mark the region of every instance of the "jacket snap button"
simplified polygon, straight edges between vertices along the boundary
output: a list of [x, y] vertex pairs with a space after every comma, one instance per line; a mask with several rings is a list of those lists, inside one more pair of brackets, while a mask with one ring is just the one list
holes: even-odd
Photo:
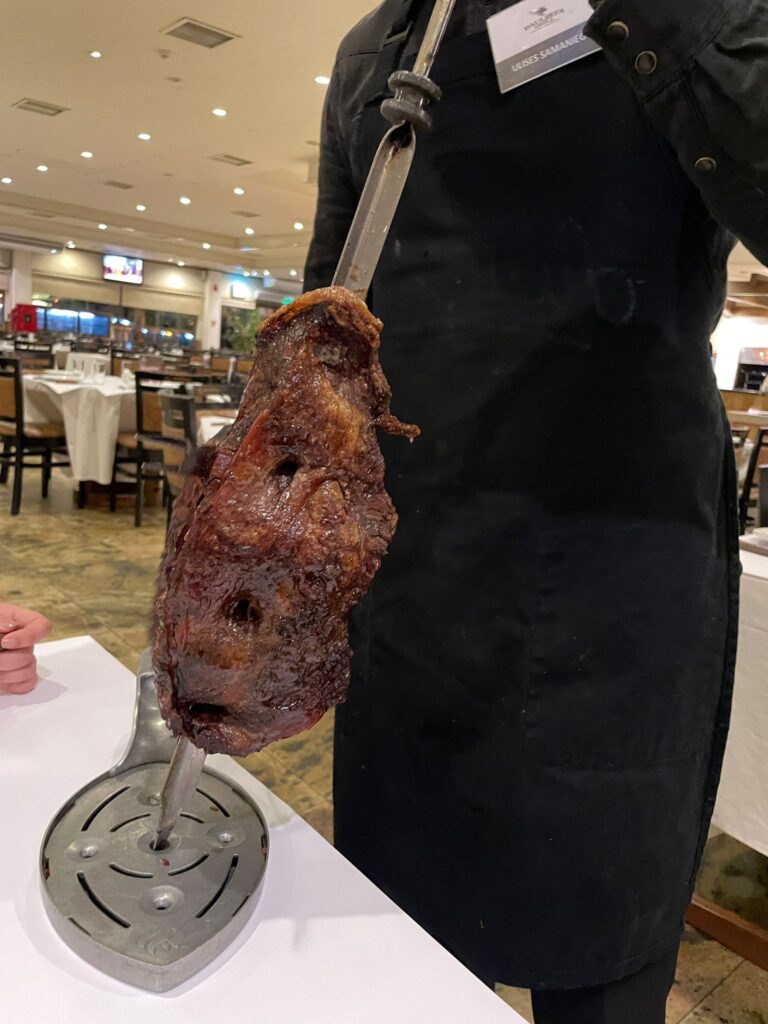
[[607, 26], [606, 33], [607, 37], [613, 41], [622, 42], [626, 40], [629, 36], [629, 28], [625, 22], [621, 21], [613, 21]]
[[635, 63], [635, 68], [638, 73], [642, 75], [650, 75], [655, 71], [658, 65], [658, 60], [656, 54], [652, 51], [644, 51], [637, 56]]
[[695, 169], [699, 172], [705, 174], [713, 173], [717, 168], [717, 163], [715, 159], [706, 156], [698, 159], [695, 164]]

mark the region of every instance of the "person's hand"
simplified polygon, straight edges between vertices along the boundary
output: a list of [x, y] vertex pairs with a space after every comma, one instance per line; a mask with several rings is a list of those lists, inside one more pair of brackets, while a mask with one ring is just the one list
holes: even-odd
[[39, 613], [13, 605], [0, 603], [0, 695], [25, 694], [34, 689], [38, 680], [36, 659], [34, 653], [34, 644], [43, 640], [51, 631], [51, 623]]

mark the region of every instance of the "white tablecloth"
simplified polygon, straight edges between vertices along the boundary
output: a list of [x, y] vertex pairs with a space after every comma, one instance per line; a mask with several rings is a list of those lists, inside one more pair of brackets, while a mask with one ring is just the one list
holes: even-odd
[[713, 825], [768, 857], [768, 556], [742, 550], [742, 574], [739, 647], [731, 726], [724, 762], [722, 777], [713, 819]]
[[5, 1024], [178, 1024], [249, 1021], [282, 1024], [522, 1024], [522, 1019], [448, 954], [300, 818], [228, 757], [214, 757], [211, 764], [252, 793], [268, 820], [271, 848], [263, 892], [248, 924], [232, 946], [195, 978], [161, 997], [138, 990], [105, 976], [76, 957], [55, 934], [45, 915], [40, 896], [37, 859], [41, 838], [53, 814], [75, 790], [117, 761], [129, 733], [134, 693], [133, 676], [91, 639], [81, 637], [42, 645], [39, 650], [44, 677], [36, 692], [25, 697], [0, 697], [0, 804], [4, 825], [0, 853], [0, 1019]]
[[197, 430], [197, 438], [198, 444], [203, 445], [215, 437], [222, 428], [233, 425], [234, 417], [232, 416], [227, 417], [215, 414], [202, 413], [198, 415]]
[[24, 376], [25, 422], [32, 424], [39, 422], [63, 423], [71, 465], [71, 472], [75, 481], [91, 480], [103, 484], [110, 484], [118, 431], [135, 431], [135, 391], [131, 388], [126, 388], [118, 377], [108, 376], [99, 384], [85, 380], [75, 384], [49, 381], [33, 376]]

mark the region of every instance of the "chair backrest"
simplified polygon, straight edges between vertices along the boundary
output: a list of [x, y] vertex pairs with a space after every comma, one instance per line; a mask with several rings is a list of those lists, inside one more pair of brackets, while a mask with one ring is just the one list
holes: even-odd
[[54, 368], [54, 355], [50, 344], [20, 342], [16, 341], [15, 346], [15, 355], [22, 363], [23, 370], [44, 369]]
[[209, 369], [211, 368], [212, 353], [210, 349], [204, 351], [194, 352], [190, 354], [189, 361], [191, 365], [202, 367]]
[[21, 364], [18, 358], [10, 357], [0, 357], [0, 421], [6, 424], [15, 426], [16, 434], [20, 436], [23, 431], [23, 396], [21, 370]]
[[120, 350], [112, 350], [111, 355], [111, 374], [114, 376], [121, 376], [123, 370], [126, 366], [134, 373], [138, 367], [140, 359], [139, 354]]
[[236, 359], [236, 368], [237, 372], [246, 375], [250, 374], [253, 362], [253, 356], [243, 356]]
[[190, 363], [172, 363], [164, 362], [163, 368], [163, 372], [175, 375], [183, 375], [192, 380], [207, 382], [219, 378], [218, 374], [214, 373], [211, 369]]
[[211, 355], [210, 366], [211, 370], [217, 373], [221, 373], [225, 374], [226, 380], [231, 382], [232, 376], [236, 369], [237, 358], [233, 355], [219, 355]]
[[39, 353], [52, 352], [52, 343], [48, 343], [39, 341], [26, 341], [17, 339], [14, 344], [16, 351], [21, 352], [31, 351]]
[[189, 385], [201, 382], [209, 383], [209, 378], [192, 378], [186, 374], [137, 370], [135, 374], [136, 400], [136, 418], [137, 434], [160, 436], [162, 429], [162, 408], [159, 392], [171, 382], [180, 385]]
[[178, 494], [183, 486], [184, 478], [180, 471], [180, 467], [188, 453], [196, 447], [195, 430], [195, 398], [191, 395], [169, 394], [161, 390], [158, 394], [161, 410], [161, 432], [163, 440], [162, 455], [166, 481], [174, 497]]
[[104, 353], [110, 351], [110, 346], [101, 339], [95, 338], [80, 338], [72, 344], [72, 350], [78, 352], [83, 352]]
[[753, 501], [753, 490], [758, 484], [764, 458], [768, 464], [768, 427], [759, 426], [747, 467], [739, 500], [739, 515], [740, 533], [745, 532], [749, 519], [749, 511]]

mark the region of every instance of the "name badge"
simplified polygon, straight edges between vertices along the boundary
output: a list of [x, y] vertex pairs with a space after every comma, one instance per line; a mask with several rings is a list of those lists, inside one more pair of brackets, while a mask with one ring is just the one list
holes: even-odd
[[583, 29], [592, 12], [588, 0], [563, 0], [545, 6], [530, 0], [521, 1], [489, 18], [487, 24], [500, 90], [505, 93], [599, 50], [599, 45], [583, 35]]

